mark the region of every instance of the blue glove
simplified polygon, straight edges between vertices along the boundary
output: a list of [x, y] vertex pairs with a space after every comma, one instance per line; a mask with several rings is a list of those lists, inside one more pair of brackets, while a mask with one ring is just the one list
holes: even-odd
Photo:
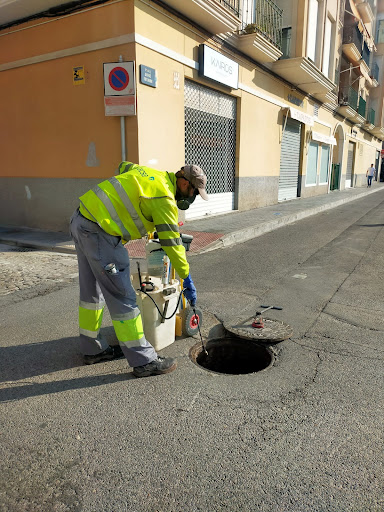
[[193, 308], [196, 304], [197, 296], [196, 289], [192, 280], [189, 273], [189, 275], [184, 279], [183, 283], [184, 293], [185, 298], [189, 301]]

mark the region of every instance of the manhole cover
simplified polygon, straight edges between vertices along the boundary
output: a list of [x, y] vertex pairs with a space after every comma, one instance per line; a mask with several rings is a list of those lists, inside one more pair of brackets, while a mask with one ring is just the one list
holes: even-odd
[[196, 364], [208, 370], [218, 373], [239, 375], [253, 373], [269, 368], [274, 363], [274, 356], [269, 348], [246, 339], [241, 339], [237, 337], [226, 337], [218, 339], [211, 339], [205, 344], [208, 355], [204, 352], [200, 343], [193, 346], [190, 351], [190, 358]]
[[252, 326], [254, 320], [253, 316], [245, 320], [236, 322], [230, 321], [224, 324], [225, 329], [239, 337], [271, 344], [279, 342], [289, 338], [293, 335], [293, 330], [291, 326], [275, 320], [263, 319], [264, 327], [259, 329]]

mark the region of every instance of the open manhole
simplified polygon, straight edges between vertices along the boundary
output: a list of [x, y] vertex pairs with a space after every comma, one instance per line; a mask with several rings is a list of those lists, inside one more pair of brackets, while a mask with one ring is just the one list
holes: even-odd
[[258, 344], [253, 341], [231, 336], [223, 338], [209, 340], [205, 345], [208, 355], [203, 351], [201, 343], [194, 345], [190, 351], [190, 358], [196, 364], [208, 370], [218, 373], [239, 375], [259, 372], [268, 368], [274, 363], [274, 357], [270, 349], [266, 346]]

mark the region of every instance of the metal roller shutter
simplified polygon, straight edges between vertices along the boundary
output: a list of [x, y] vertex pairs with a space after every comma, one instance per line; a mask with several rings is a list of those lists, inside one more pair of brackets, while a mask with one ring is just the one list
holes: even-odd
[[296, 198], [298, 194], [298, 182], [300, 163], [300, 155], [301, 123], [288, 117], [282, 139], [280, 163], [280, 172], [278, 196], [278, 200], [279, 202]]
[[193, 204], [186, 212], [186, 220], [210, 214], [218, 214], [234, 210], [235, 170], [236, 142], [236, 98], [218, 92], [190, 81], [185, 80], [185, 164], [198, 164], [208, 175], [207, 191], [209, 195], [209, 201], [204, 201], [198, 196]]
[[347, 161], [346, 178], [346, 187], [351, 187], [351, 183], [353, 171], [354, 150], [354, 143], [349, 142], [348, 147], [348, 157]]

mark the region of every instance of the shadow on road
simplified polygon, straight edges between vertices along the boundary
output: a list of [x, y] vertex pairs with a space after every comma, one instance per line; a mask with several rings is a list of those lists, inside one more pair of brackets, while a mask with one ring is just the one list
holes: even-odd
[[78, 347], [78, 339], [74, 337], [63, 338], [36, 343], [31, 342], [20, 345], [9, 346], [0, 348], [0, 382], [24, 380], [33, 377], [72, 368], [77, 367], [82, 365], [82, 359]]
[[383, 227], [384, 225], [384, 224], [360, 224], [357, 226], [364, 227]]
[[[113, 383], [119, 381], [123, 381], [133, 377], [130, 373], [105, 375], [87, 376], [65, 380], [59, 380], [43, 383], [27, 382], [29, 379], [62, 371], [78, 368], [78, 372], [83, 371], [89, 373], [89, 367], [83, 365], [82, 356], [79, 352], [78, 337], [67, 337], [36, 343], [29, 343], [0, 348], [0, 401], [8, 401], [22, 399], [27, 397], [64, 391]], [[111, 328], [102, 328], [103, 336], [111, 343]], [[95, 367], [104, 369], [104, 363], [98, 363]]]
[[136, 378], [131, 373], [114, 373], [106, 375], [97, 375], [70, 379], [40, 383], [20, 382], [16, 384], [13, 382], [8, 384], [9, 387], [0, 389], [0, 402], [7, 402], [16, 401], [31, 397], [57, 393], [71, 390], [87, 388], [111, 384], [129, 380]]

